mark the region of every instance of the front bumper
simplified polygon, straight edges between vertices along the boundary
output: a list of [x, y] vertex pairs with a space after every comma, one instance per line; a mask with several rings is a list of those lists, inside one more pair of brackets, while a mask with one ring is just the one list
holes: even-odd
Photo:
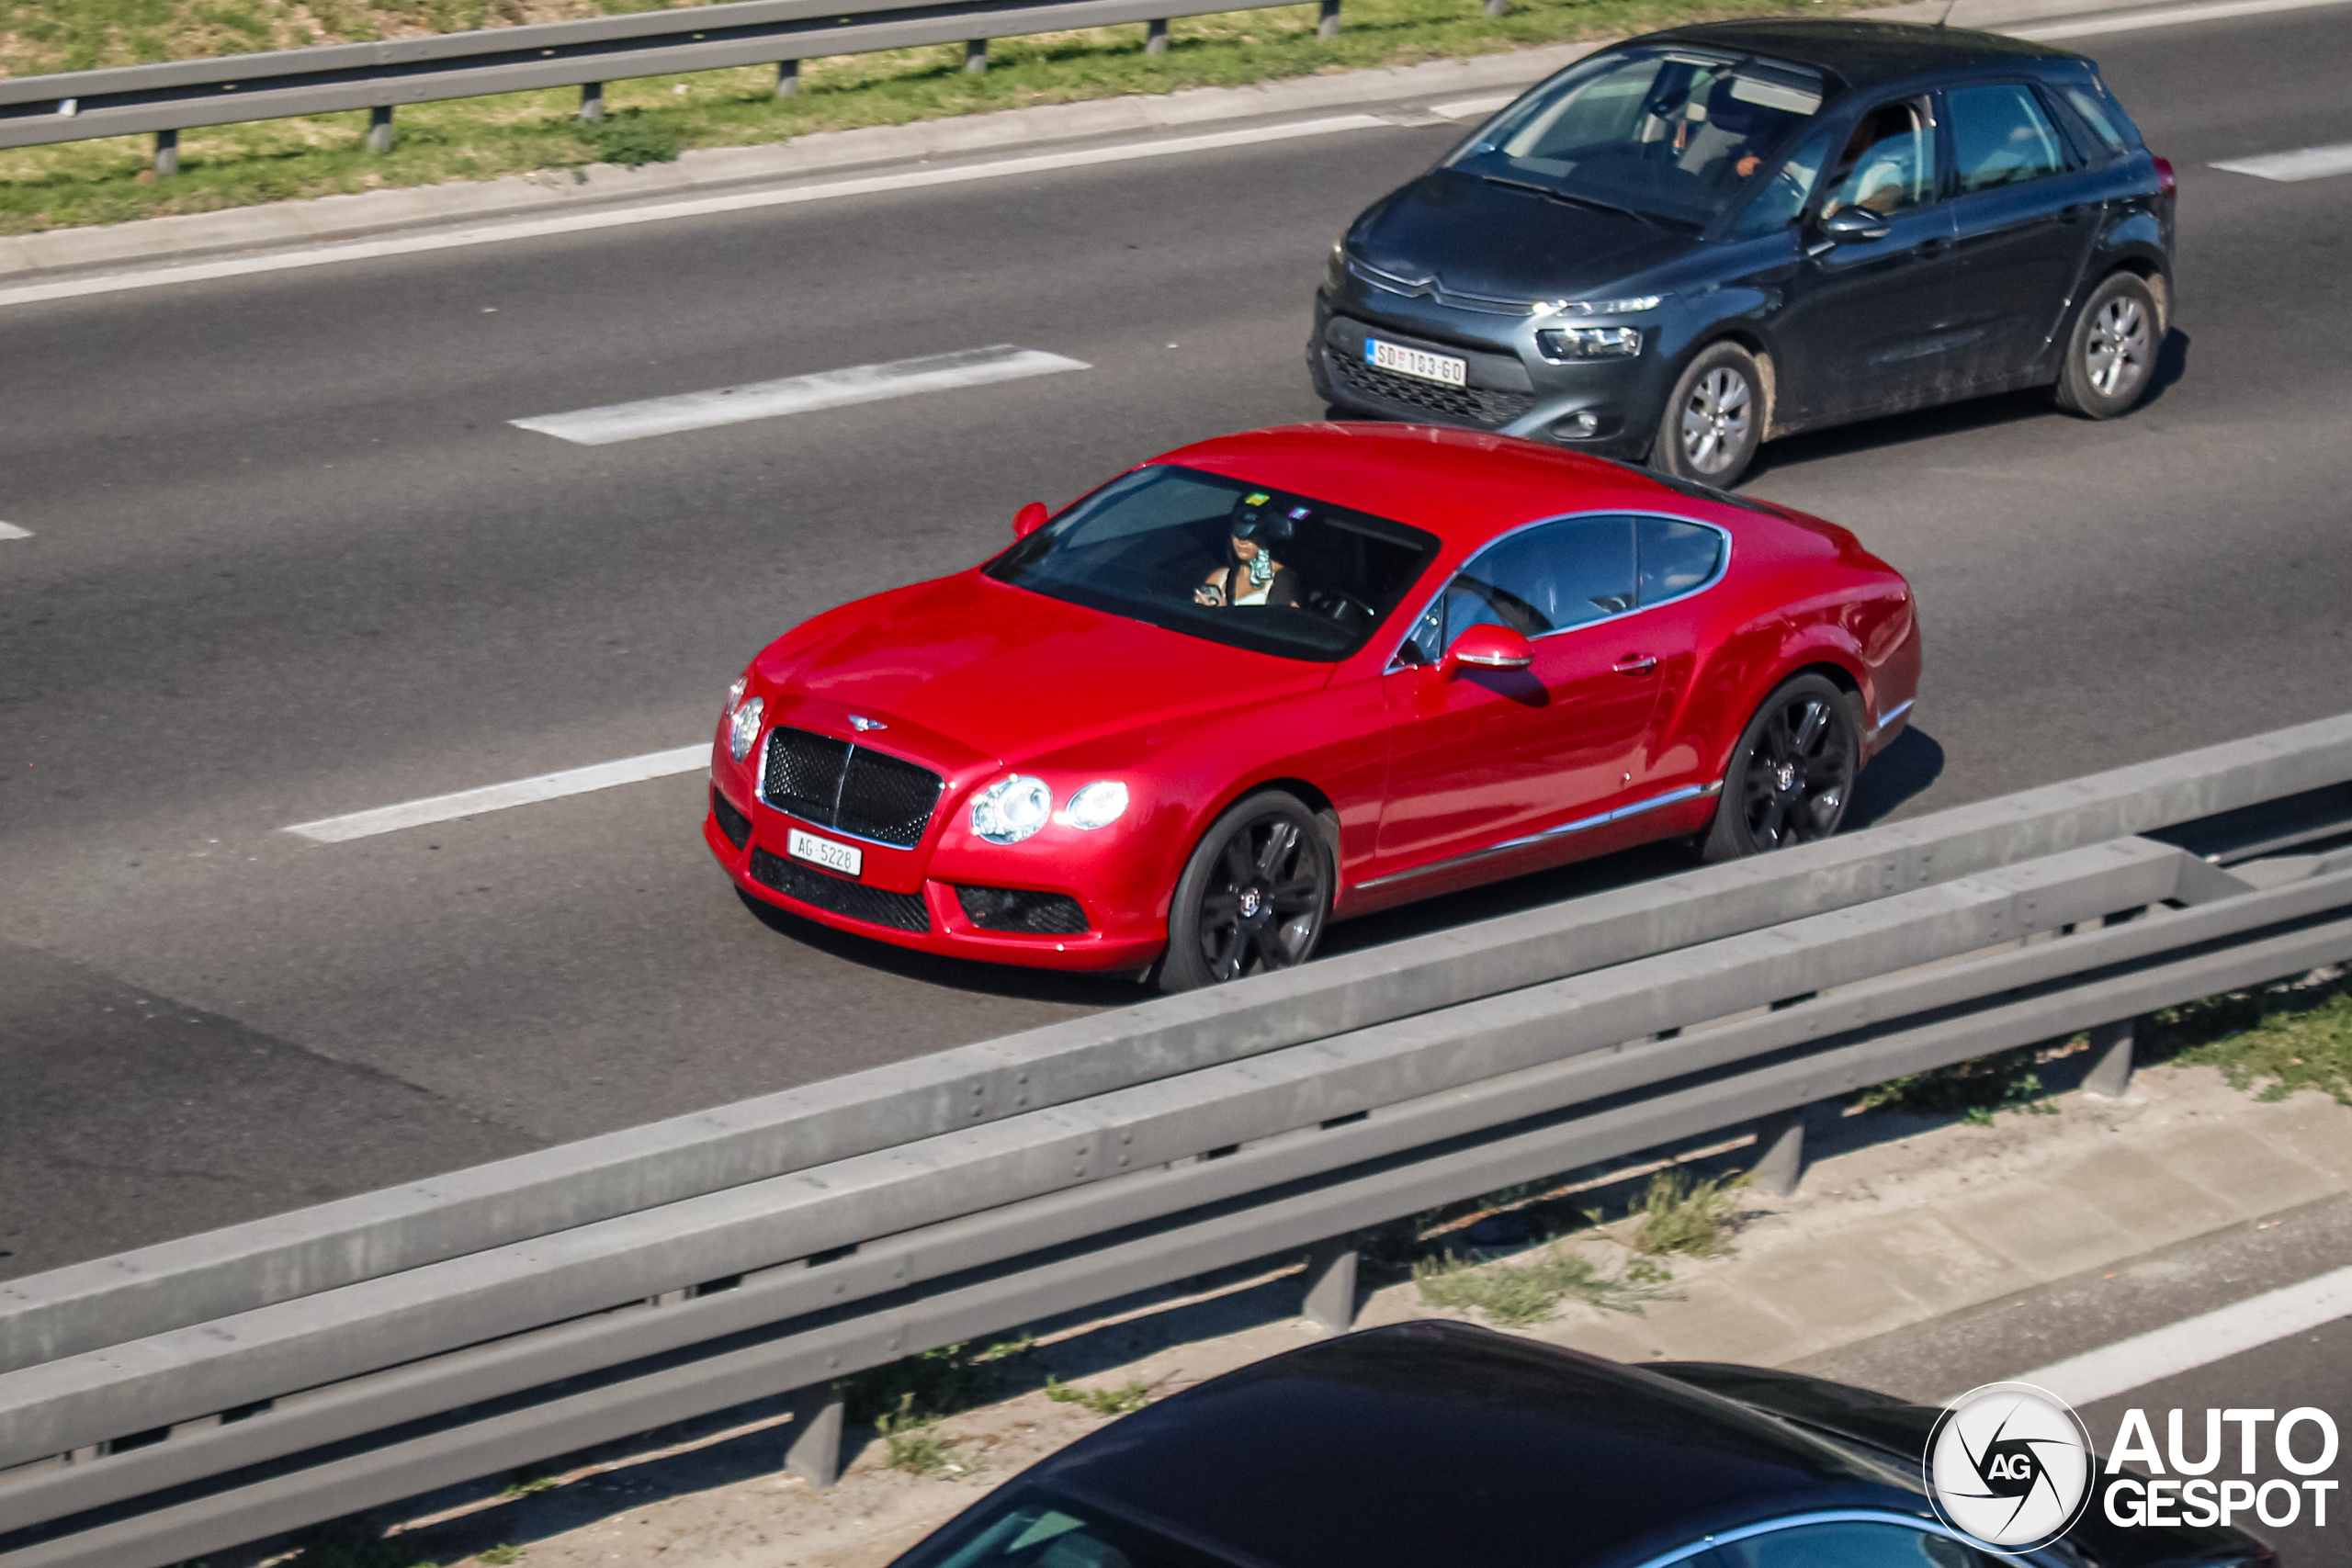
[[[1157, 960], [1166, 942], [1166, 888], [1119, 858], [1109, 829], [1082, 854], [1052, 841], [1051, 831], [1015, 846], [957, 845], [938, 818], [964, 804], [951, 784], [922, 844], [909, 851], [867, 842], [860, 877], [846, 877], [790, 855], [788, 839], [795, 827], [837, 842], [844, 837], [836, 829], [795, 818], [759, 798], [752, 764], [733, 762], [722, 741], [714, 748], [709, 805], [702, 827], [706, 844], [743, 895], [823, 925], [912, 950], [989, 962], [1069, 971], [1141, 971]], [[1021, 929], [989, 930], [980, 919]], [[1017, 895], [1012, 898], [974, 896], [981, 891]]]
[[[1318, 292], [1307, 355], [1313, 383], [1326, 400], [1346, 411], [1385, 418], [1507, 432], [1605, 457], [1637, 459], [1646, 455], [1668, 389], [1660, 345], [1650, 342], [1634, 358], [1565, 364], [1546, 359], [1534, 346], [1535, 321], [1459, 311], [1424, 299], [1389, 299], [1367, 289], [1335, 301], [1328, 290]], [[1467, 386], [1458, 389], [1384, 370], [1367, 363], [1364, 344], [1368, 337], [1466, 360]], [[1657, 327], [1634, 320], [1652, 336]]]

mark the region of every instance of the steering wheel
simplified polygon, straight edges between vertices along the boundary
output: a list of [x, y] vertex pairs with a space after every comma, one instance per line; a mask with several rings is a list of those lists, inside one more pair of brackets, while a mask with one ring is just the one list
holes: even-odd
[[1306, 607], [1340, 625], [1366, 624], [1374, 618], [1372, 609], [1361, 601], [1342, 592], [1325, 589], [1310, 592], [1306, 596]]

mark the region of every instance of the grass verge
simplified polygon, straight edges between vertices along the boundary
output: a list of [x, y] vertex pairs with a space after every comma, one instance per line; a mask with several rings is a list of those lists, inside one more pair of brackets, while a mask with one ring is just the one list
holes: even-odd
[[2352, 997], [2344, 979], [2299, 994], [2274, 989], [2226, 994], [2163, 1011], [2142, 1022], [2135, 1032], [2135, 1046], [2148, 1059], [2216, 1067], [2234, 1088], [2272, 1102], [2302, 1089], [2317, 1090], [2352, 1107]]
[[[772, 66], [609, 83], [604, 126], [582, 127], [571, 88], [401, 107], [392, 152], [368, 153], [364, 111], [194, 130], [182, 133], [179, 175], [157, 178], [148, 138], [119, 138], [0, 152], [0, 235], [366, 190], [577, 169], [596, 162], [662, 162], [684, 149], [779, 142], [798, 135], [1045, 104], [1264, 81], [1623, 35], [1682, 22], [1773, 9], [1737, 0], [1514, 0], [1507, 16], [1489, 18], [1476, 0], [1348, 0], [1339, 38], [1319, 39], [1314, 5], [1175, 19], [1166, 53], [1147, 55], [1142, 24], [996, 40], [986, 74], [965, 73], [960, 45], [807, 61], [797, 97], [776, 97]], [[374, 0], [374, 4], [249, 0], [198, 6], [185, 0], [0, 0], [0, 66], [12, 75], [359, 37], [399, 17], [429, 28], [659, 7], [636, 0]], [[1799, 0], [1794, 7], [1818, 16], [1854, 0]], [[318, 27], [319, 17], [363, 14], [342, 31]]]
[[1600, 1311], [1641, 1314], [1645, 1303], [1671, 1298], [1662, 1279], [1639, 1279], [1629, 1270], [1612, 1275], [1589, 1258], [1551, 1245], [1526, 1258], [1482, 1264], [1450, 1251], [1419, 1261], [1412, 1275], [1422, 1302], [1439, 1309], [1474, 1313], [1502, 1327], [1525, 1327], [1549, 1320], [1571, 1298]]

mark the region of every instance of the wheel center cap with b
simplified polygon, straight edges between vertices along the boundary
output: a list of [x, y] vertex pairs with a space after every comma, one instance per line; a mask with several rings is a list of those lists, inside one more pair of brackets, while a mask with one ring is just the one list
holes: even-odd
[[1239, 897], [1238, 910], [1243, 919], [1253, 919], [1260, 913], [1263, 904], [1262, 895], [1259, 889], [1253, 886], [1242, 890]]
[[1775, 778], [1777, 785], [1783, 793], [1792, 791], [1796, 786], [1796, 771], [1793, 765], [1784, 762], [1775, 769]]

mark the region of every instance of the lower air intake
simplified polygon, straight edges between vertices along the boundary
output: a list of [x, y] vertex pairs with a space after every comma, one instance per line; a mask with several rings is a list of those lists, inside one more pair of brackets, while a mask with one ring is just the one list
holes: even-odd
[[892, 892], [833, 876], [755, 847], [751, 857], [750, 873], [754, 880], [788, 898], [844, 918], [899, 931], [922, 932], [930, 931], [928, 909], [922, 894]]
[[1056, 893], [958, 885], [956, 891], [965, 914], [975, 925], [986, 930], [1043, 935], [1083, 934], [1089, 928], [1084, 910], [1076, 899]]

